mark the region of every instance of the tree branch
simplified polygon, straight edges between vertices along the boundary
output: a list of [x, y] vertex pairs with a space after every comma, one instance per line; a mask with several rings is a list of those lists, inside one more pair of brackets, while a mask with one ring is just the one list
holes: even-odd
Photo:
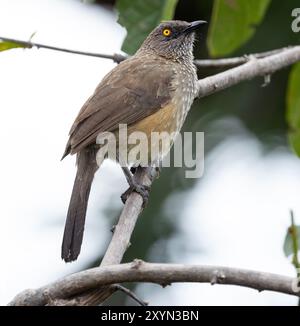
[[128, 289], [124, 287], [119, 284], [115, 284], [117, 285], [114, 285], [118, 291], [120, 291], [124, 293], [137, 303], [142, 306], [148, 306], [148, 302], [146, 302], [141, 299], [134, 293]]
[[208, 96], [212, 94], [233, 86], [244, 81], [253, 79], [257, 77], [262, 77], [273, 74], [273, 73], [289, 66], [299, 61], [300, 61], [300, 46], [295, 46], [283, 50], [276, 54], [260, 59], [251, 56], [248, 62], [238, 67], [230, 69], [224, 72], [199, 80], [198, 85], [199, 90], [198, 95], [199, 98]]
[[48, 304], [49, 297], [53, 300], [63, 300], [69, 297], [76, 296], [76, 294], [105, 285], [128, 282], [148, 282], [158, 284], [165, 286], [179, 282], [186, 282], [234, 285], [246, 287], [260, 291], [274, 291], [280, 293], [300, 296], [300, 290], [297, 286], [298, 280], [293, 278], [274, 274], [242, 269], [214, 266], [189, 265], [175, 264], [158, 264], [146, 263], [140, 260], [135, 260], [133, 263], [114, 265], [90, 269], [82, 272], [76, 273], [36, 290], [26, 290], [11, 301], [9, 305], [44, 305]]
[[100, 58], [112, 60], [117, 63], [124, 61], [127, 57], [123, 55], [119, 54], [102, 54], [89, 52], [73, 50], [64, 48], [56, 47], [38, 43], [30, 42], [32, 41], [23, 41], [10, 38], [2, 37], [0, 35], [0, 40], [4, 41], [5, 42], [9, 42], [18, 44], [24, 47], [25, 48], [35, 48], [39, 49], [41, 48], [56, 51], [74, 54], [87, 56]]
[[249, 58], [255, 58], [259, 59], [267, 57], [271, 55], [280, 53], [291, 47], [286, 47], [280, 49], [264, 52], [254, 54], [246, 55], [239, 57], [228, 58], [220, 59], [196, 60], [194, 61], [195, 65], [199, 68], [230, 68], [246, 63], [251, 59]]

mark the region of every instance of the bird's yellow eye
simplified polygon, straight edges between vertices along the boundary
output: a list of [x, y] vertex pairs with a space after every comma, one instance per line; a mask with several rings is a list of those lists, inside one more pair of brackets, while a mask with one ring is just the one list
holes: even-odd
[[163, 31], [163, 35], [167, 37], [171, 36], [172, 32], [171, 29], [167, 28], [166, 27]]

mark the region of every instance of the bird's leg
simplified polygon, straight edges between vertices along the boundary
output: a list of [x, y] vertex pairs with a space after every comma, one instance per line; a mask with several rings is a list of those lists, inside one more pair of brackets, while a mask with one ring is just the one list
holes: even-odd
[[[124, 204], [126, 204], [125, 203], [132, 192], [136, 192], [142, 196], [143, 200], [143, 206], [144, 208], [147, 204], [149, 199], [149, 194], [150, 188], [149, 186], [137, 183], [137, 182], [132, 174], [128, 168], [129, 167], [122, 167], [123, 172], [129, 185], [129, 187], [127, 191], [122, 194], [121, 199]], [[137, 167], [135, 173], [139, 168], [141, 167]]]
[[159, 161], [155, 168], [156, 176], [154, 177], [159, 178], [162, 171], [162, 161]]

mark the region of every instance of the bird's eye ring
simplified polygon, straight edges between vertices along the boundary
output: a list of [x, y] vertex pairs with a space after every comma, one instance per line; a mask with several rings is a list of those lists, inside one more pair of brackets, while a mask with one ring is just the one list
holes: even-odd
[[167, 28], [166, 27], [163, 31], [163, 35], [166, 37], [167, 37], [171, 36], [172, 32], [171, 29]]

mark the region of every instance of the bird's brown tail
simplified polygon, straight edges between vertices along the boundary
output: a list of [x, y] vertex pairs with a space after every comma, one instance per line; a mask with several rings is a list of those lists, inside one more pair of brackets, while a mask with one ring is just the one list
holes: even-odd
[[77, 172], [73, 188], [69, 206], [67, 216], [63, 237], [61, 257], [67, 262], [70, 262], [76, 260], [80, 252], [83, 237], [85, 220], [90, 191], [94, 175], [98, 168], [96, 161], [96, 154], [94, 149], [89, 148], [81, 151], [77, 156]]

